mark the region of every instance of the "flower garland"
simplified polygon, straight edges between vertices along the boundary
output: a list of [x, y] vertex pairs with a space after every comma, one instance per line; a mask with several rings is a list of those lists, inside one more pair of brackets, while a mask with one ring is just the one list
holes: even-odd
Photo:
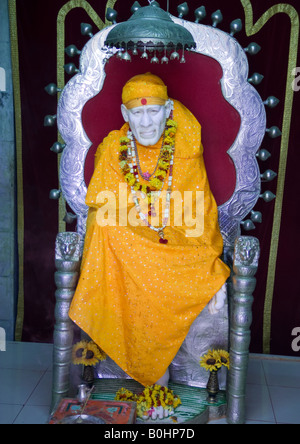
[[155, 383], [154, 385], [146, 387], [141, 394], [135, 394], [128, 390], [122, 387], [116, 394], [115, 400], [124, 401], [133, 401], [137, 403], [137, 415], [143, 419], [147, 419], [151, 416], [155, 409], [161, 407], [169, 413], [167, 414], [172, 414], [176, 408], [181, 404], [181, 400], [178, 396], [174, 394], [173, 390], [168, 389], [167, 387], [163, 387]]
[[212, 372], [213, 371], [217, 371], [223, 366], [227, 367], [229, 369], [230, 365], [230, 361], [229, 354], [227, 351], [223, 350], [209, 350], [207, 354], [203, 355], [200, 360], [200, 365], [208, 371]]
[[126, 182], [136, 190], [134, 191], [141, 191], [148, 196], [148, 201], [151, 202], [151, 191], [157, 191], [162, 188], [163, 183], [170, 167], [170, 163], [175, 143], [175, 137], [177, 128], [177, 124], [174, 120], [168, 119], [166, 122], [166, 126], [164, 134], [163, 142], [157, 166], [157, 171], [149, 181], [150, 186], [142, 185], [139, 181], [137, 165], [132, 165], [131, 169], [129, 162], [132, 156], [131, 150], [133, 139], [131, 131], [129, 131], [127, 137], [120, 137], [119, 162]]
[[73, 364], [77, 365], [92, 366], [96, 365], [100, 361], [106, 360], [106, 355], [97, 345], [97, 344], [92, 341], [89, 342], [84, 340], [77, 343], [73, 346], [72, 353], [72, 360]]
[[[142, 221], [151, 229], [157, 232], [160, 238], [158, 242], [166, 244], [168, 242], [164, 237], [164, 229], [166, 226], [169, 218], [170, 198], [172, 190], [173, 168], [173, 163], [175, 147], [175, 137], [177, 128], [177, 124], [173, 119], [168, 119], [166, 123], [161, 150], [156, 167], [152, 174], [147, 173], [143, 174], [140, 168], [135, 140], [131, 131], [129, 130], [126, 137], [120, 137], [119, 159], [119, 163], [126, 182], [130, 185], [136, 209]], [[141, 192], [143, 196], [147, 198], [148, 206], [151, 206], [148, 210], [148, 216], [156, 216], [154, 206], [155, 201], [159, 198], [164, 185], [165, 179], [169, 173], [165, 211], [161, 227], [154, 227], [149, 223], [147, 215], [142, 213], [137, 194], [137, 192]], [[148, 181], [150, 185], [141, 184], [139, 178], [139, 171], [144, 180]]]

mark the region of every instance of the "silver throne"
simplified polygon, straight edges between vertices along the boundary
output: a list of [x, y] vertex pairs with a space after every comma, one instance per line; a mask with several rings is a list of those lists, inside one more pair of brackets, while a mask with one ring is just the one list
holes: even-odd
[[[171, 21], [190, 31], [196, 45], [192, 52], [195, 56], [202, 55], [213, 59], [221, 66], [222, 72], [220, 87], [224, 98], [240, 115], [239, 131], [231, 147], [227, 152], [233, 162], [236, 174], [236, 183], [231, 197], [219, 206], [219, 222], [224, 241], [224, 259], [232, 269], [232, 275], [227, 284], [228, 300], [223, 309], [215, 315], [209, 315], [207, 308], [197, 318], [171, 366], [171, 380], [193, 387], [205, 387], [208, 379], [207, 372], [199, 366], [199, 357], [212, 348], [222, 348], [230, 351], [231, 366], [227, 378], [225, 373], [221, 376], [220, 386], [227, 389], [227, 420], [231, 423], [243, 423], [245, 416], [245, 390], [250, 338], [252, 294], [255, 287], [255, 277], [259, 256], [259, 243], [255, 237], [241, 235], [241, 224], [247, 229], [252, 228], [252, 220], [247, 218], [261, 195], [261, 176], [256, 155], [266, 132], [266, 118], [264, 104], [256, 90], [248, 80], [248, 61], [246, 52], [233, 36], [212, 26], [189, 22], [170, 15]], [[115, 24], [96, 33], [83, 48], [80, 58], [80, 70], [67, 84], [60, 95], [57, 117], [58, 127], [65, 144], [60, 163], [60, 185], [64, 198], [77, 217], [77, 234], [59, 233], [56, 250], [56, 264], [58, 270], [56, 274], [57, 292], [56, 322], [54, 340], [54, 358], [53, 405], [68, 393], [69, 385], [71, 353], [73, 336], [72, 325], [68, 317], [68, 309], [75, 289], [79, 271], [80, 257], [84, 240], [87, 211], [85, 200], [87, 189], [85, 177], [85, 160], [92, 144], [82, 122], [82, 111], [86, 104], [101, 92], [107, 80], [106, 68], [110, 59], [123, 51], [104, 45]], [[124, 372], [108, 359], [97, 368], [98, 378], [127, 378]]]

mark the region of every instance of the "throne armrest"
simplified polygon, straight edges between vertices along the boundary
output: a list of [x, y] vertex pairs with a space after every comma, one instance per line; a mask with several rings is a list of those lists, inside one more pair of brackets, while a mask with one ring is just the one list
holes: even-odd
[[233, 424], [240, 424], [245, 422], [245, 402], [246, 382], [249, 356], [250, 334], [250, 328], [252, 321], [252, 309], [253, 297], [252, 295], [256, 285], [256, 280], [255, 275], [257, 270], [260, 251], [259, 242], [257, 238], [249, 236], [241, 236], [236, 239], [234, 247], [233, 268], [233, 288], [230, 303], [230, 368], [228, 378], [228, 391], [227, 422]]
[[57, 270], [55, 273], [55, 281], [57, 288], [55, 295], [56, 299], [55, 312], [55, 323], [53, 340], [54, 344], [53, 355], [53, 372], [52, 395], [51, 413], [53, 413], [59, 402], [63, 398], [68, 395], [70, 384], [70, 366], [72, 358], [73, 334], [73, 324], [68, 314], [78, 280], [81, 257], [80, 256], [80, 244], [81, 238], [79, 234], [72, 232], [65, 232], [57, 234], [55, 249], [55, 263]]

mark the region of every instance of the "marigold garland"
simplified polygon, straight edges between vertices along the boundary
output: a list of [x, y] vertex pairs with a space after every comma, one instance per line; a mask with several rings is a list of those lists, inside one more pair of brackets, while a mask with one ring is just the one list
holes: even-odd
[[124, 401], [133, 401], [137, 403], [137, 415], [142, 418], [148, 418], [156, 407], [162, 406], [164, 410], [168, 410], [171, 414], [173, 410], [181, 404], [181, 400], [178, 396], [174, 394], [173, 390], [168, 389], [167, 387], [163, 387], [155, 383], [154, 385], [146, 387], [141, 394], [135, 394], [123, 387], [116, 393], [115, 400]]
[[158, 168], [152, 179], [149, 182], [149, 186], [141, 184], [138, 179], [130, 170], [129, 162], [130, 158], [128, 150], [130, 147], [131, 140], [127, 137], [123, 136], [119, 139], [120, 143], [119, 152], [119, 164], [125, 179], [125, 181], [137, 191], [141, 191], [147, 195], [150, 203], [151, 201], [151, 192], [160, 190], [162, 187], [166, 176], [170, 167], [170, 161], [172, 157], [173, 148], [175, 144], [175, 137], [177, 128], [177, 124], [174, 120], [168, 119], [166, 122], [166, 128], [164, 134], [164, 140], [158, 163]]
[[[156, 167], [152, 175], [148, 172], [142, 173], [138, 157], [135, 139], [130, 129], [128, 130], [127, 135], [120, 138], [119, 157], [119, 164], [126, 181], [131, 188], [133, 199], [138, 215], [145, 225], [158, 233], [160, 243], [165, 244], [169, 242], [164, 236], [164, 230], [169, 219], [170, 203], [170, 197], [172, 192], [173, 170], [175, 143], [175, 138], [177, 127], [177, 122], [169, 118], [166, 122], [162, 145]], [[155, 203], [161, 193], [168, 174], [169, 174], [165, 208], [161, 226], [157, 227], [152, 225], [148, 219], [148, 216], [156, 216]], [[139, 197], [146, 200], [148, 207], [146, 215], [141, 210], [141, 206], [139, 202]], [[141, 184], [139, 178], [139, 173], [142, 178], [148, 182], [148, 184]], [[137, 192], [141, 192], [141, 196], [138, 197]]]
[[219, 349], [220, 350], [209, 350], [206, 354], [201, 357], [200, 362], [201, 367], [205, 368], [208, 371], [217, 371], [223, 366], [227, 367], [229, 370], [230, 363], [229, 354], [227, 351]]
[[73, 346], [72, 355], [72, 360], [73, 364], [77, 365], [92, 366], [96, 365], [98, 362], [106, 359], [106, 354], [92, 341], [88, 341], [84, 340], [77, 343]]

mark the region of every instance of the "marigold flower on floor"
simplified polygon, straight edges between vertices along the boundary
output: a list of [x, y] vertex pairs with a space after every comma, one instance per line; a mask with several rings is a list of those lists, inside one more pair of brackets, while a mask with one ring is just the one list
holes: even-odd
[[116, 394], [115, 400], [122, 401], [133, 401], [137, 403], [137, 415], [142, 418], [146, 418], [150, 416], [154, 408], [162, 406], [164, 410], [168, 410], [171, 414], [181, 403], [181, 400], [173, 391], [166, 387], [163, 387], [157, 384], [153, 384], [155, 385], [145, 387], [142, 393], [138, 394], [135, 394], [123, 387], [119, 390]]

